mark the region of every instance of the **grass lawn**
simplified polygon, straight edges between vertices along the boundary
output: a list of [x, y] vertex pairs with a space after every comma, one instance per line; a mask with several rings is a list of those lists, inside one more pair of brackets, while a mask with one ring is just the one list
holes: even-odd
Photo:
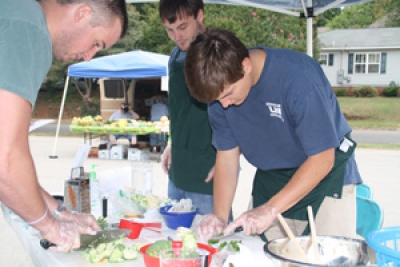
[[394, 130], [400, 129], [400, 97], [377, 97], [367, 98], [345, 97], [338, 97], [338, 99], [341, 109], [345, 115], [350, 125], [354, 129]]

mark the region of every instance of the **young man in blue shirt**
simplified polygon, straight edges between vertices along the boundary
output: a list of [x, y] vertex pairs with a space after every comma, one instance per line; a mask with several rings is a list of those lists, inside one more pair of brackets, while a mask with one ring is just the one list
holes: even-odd
[[[209, 103], [209, 118], [213, 133], [213, 144], [217, 150], [217, 155], [214, 179], [214, 214], [204, 216], [196, 232], [201, 239], [208, 239], [223, 231], [227, 234], [239, 226], [243, 226], [245, 234], [261, 234], [269, 240], [285, 236], [275, 218], [280, 212], [286, 219], [296, 236], [307, 233], [307, 207], [311, 205], [321, 227], [325, 224], [318, 220], [318, 212], [337, 210], [331, 215], [339, 219], [326, 230], [327, 234], [347, 236], [355, 236], [355, 211], [350, 204], [355, 198], [354, 185], [349, 185], [350, 202], [342, 201], [342, 192], [347, 192], [347, 186], [343, 187], [345, 180], [355, 180], [362, 182], [358, 172], [349, 174], [346, 169], [357, 170], [353, 154], [356, 144], [350, 138], [351, 129], [341, 111], [333, 90], [318, 63], [307, 55], [290, 50], [256, 47], [249, 50], [233, 33], [219, 29], [208, 31], [199, 35], [189, 48], [185, 63], [185, 76], [192, 96], [202, 102]], [[241, 153], [257, 170], [253, 184], [253, 208], [239, 216], [233, 223], [227, 226], [229, 212], [236, 189], [239, 169], [239, 157]], [[319, 233], [325, 232], [318, 225]]]

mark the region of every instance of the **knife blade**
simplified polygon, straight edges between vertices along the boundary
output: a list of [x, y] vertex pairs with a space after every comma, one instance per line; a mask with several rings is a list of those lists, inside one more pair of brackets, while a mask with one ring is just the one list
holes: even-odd
[[222, 232], [220, 235], [218, 235], [213, 237], [208, 241], [210, 242], [214, 241], [212, 240], [218, 241], [227, 237], [234, 235], [236, 233], [242, 232], [243, 231], [243, 227], [241, 226], [237, 227], [236, 227], [234, 231], [224, 235]]
[[[105, 230], [99, 231], [94, 235], [82, 234], [80, 236], [80, 248], [75, 250], [80, 250], [95, 246], [98, 244], [103, 243], [107, 243], [112, 242], [119, 239], [119, 238], [123, 236], [124, 237], [130, 233], [131, 231], [128, 229], [109, 229]], [[45, 239], [41, 239], [40, 244], [44, 249], [48, 249], [49, 247], [56, 246], [56, 244], [52, 243]]]

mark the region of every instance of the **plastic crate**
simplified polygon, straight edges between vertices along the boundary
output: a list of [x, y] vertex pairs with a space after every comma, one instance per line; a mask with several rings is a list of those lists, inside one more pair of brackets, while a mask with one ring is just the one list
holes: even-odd
[[376, 254], [376, 259], [378, 267], [400, 267], [400, 227], [389, 227], [387, 228], [383, 228], [372, 232], [368, 235], [367, 239], [367, 243], [371, 248], [375, 250]]

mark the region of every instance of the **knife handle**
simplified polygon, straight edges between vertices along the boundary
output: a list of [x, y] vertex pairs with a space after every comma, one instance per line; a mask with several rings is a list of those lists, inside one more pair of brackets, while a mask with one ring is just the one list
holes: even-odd
[[235, 233], [242, 232], [243, 231], [243, 227], [241, 226], [237, 227], [236, 227], [234, 231]]
[[42, 248], [46, 250], [51, 247], [56, 246], [57, 246], [56, 244], [52, 243], [45, 239], [41, 239], [40, 242], [40, 246], [41, 244]]

